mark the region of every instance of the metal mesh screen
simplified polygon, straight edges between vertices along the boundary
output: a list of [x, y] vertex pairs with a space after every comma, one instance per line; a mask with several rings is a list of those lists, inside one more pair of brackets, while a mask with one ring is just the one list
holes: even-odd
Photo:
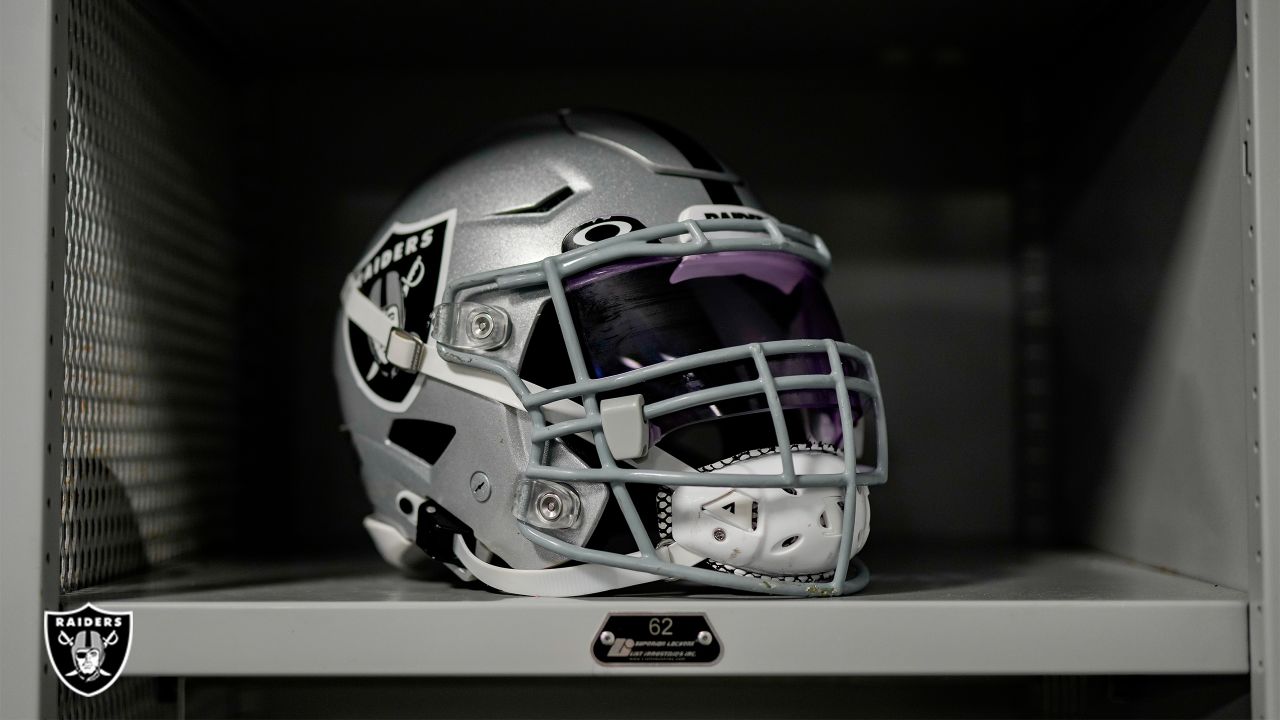
[[68, 109], [65, 293], [63, 443], [61, 507], [60, 576], [62, 591], [74, 590], [209, 546], [220, 538], [230, 500], [234, 438], [237, 263], [230, 218], [229, 136], [219, 84], [173, 37], [130, 3], [72, 0], [67, 3]]
[[167, 693], [173, 697], [167, 697], [160, 684], [166, 681], [154, 678], [122, 677], [106, 693], [90, 698], [79, 696], [60, 685], [58, 689], [59, 710], [58, 717], [67, 720], [166, 720], [179, 717], [179, 707], [176, 692]]

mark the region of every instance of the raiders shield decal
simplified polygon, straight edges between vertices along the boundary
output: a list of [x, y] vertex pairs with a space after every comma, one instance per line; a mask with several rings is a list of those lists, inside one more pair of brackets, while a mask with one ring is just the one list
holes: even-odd
[[[417, 334], [424, 339], [429, 337], [430, 314], [442, 295], [457, 211], [450, 211], [413, 223], [395, 223], [352, 273], [360, 292], [379, 306], [397, 327]], [[350, 320], [345, 337], [350, 365], [358, 385], [374, 404], [391, 411], [400, 411], [408, 407], [417, 391], [421, 376], [400, 369], [389, 363], [381, 349]]]
[[45, 611], [44, 616], [44, 633], [47, 651], [52, 667], [64, 685], [74, 692], [86, 697], [92, 697], [105, 691], [118, 679], [128, 659], [131, 644], [133, 612], [106, 612], [89, 603], [76, 610], [63, 612]]

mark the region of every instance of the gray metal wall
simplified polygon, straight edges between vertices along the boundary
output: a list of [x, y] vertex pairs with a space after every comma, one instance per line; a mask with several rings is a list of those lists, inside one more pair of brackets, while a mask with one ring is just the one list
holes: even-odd
[[[1184, 23], [1154, 29], [1171, 50], [1169, 61], [1151, 68], [1146, 85], [1120, 84], [1129, 94], [1118, 106], [1104, 99], [1079, 111], [1079, 125], [1060, 140], [1069, 149], [1083, 140], [1095, 142], [1102, 122], [1118, 125], [1101, 144], [1095, 164], [1078, 170], [1078, 187], [1057, 197], [1053, 244], [1062, 405], [1058, 437], [1058, 491], [1067, 508], [1067, 532], [1097, 547], [1156, 566], [1237, 588], [1247, 588], [1246, 420], [1240, 191], [1240, 143], [1234, 57], [1234, 4], [1228, 0], [1214, 0]], [[1131, 78], [1145, 77], [1141, 62], [1119, 72]]]
[[39, 621], [45, 594], [55, 589], [45, 586], [46, 569], [42, 528], [43, 472], [45, 461], [45, 371], [47, 275], [47, 151], [46, 142], [49, 113], [51, 11], [47, 2], [0, 3], [0, 337], [0, 487], [0, 649], [0, 717], [29, 718], [39, 713], [42, 639]]

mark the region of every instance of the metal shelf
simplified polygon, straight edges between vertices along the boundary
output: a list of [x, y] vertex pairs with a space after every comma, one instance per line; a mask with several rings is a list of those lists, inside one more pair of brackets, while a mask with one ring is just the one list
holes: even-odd
[[[425, 581], [400, 578], [374, 558], [322, 563], [221, 563], [178, 566], [138, 579], [65, 595], [64, 608], [90, 601], [107, 609], [135, 611], [135, 633], [128, 675], [576, 675], [608, 673], [813, 675], [1245, 673], [1248, 669], [1246, 594], [1090, 551], [1021, 551], [964, 547], [947, 551], [872, 553], [873, 584], [860, 595], [833, 600], [697, 594], [679, 586], [653, 585], [649, 594], [578, 599], [512, 598], [439, 578]], [[725, 648], [718, 664], [702, 667], [603, 667], [594, 661], [588, 649], [608, 612], [706, 612]]]

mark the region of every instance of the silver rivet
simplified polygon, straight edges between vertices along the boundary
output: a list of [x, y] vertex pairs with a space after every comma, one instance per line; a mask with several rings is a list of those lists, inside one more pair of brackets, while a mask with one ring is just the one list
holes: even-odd
[[470, 488], [475, 500], [482, 503], [486, 501], [490, 498], [492, 490], [492, 486], [485, 472], [477, 471], [470, 477]]
[[559, 496], [551, 492], [545, 492], [537, 498], [536, 505], [538, 513], [544, 520], [553, 521], [559, 518], [563, 509], [563, 504]]
[[471, 332], [474, 337], [478, 339], [485, 339], [493, 332], [493, 321], [491, 315], [486, 312], [482, 312], [475, 315], [472, 320]]
[[713, 538], [717, 541], [722, 542], [726, 540], [727, 535], [724, 529], [720, 528], [715, 528], [713, 531]]
[[604, 645], [611, 646], [615, 641], [615, 635], [611, 631], [602, 631], [599, 637], [599, 642]]
[[713, 640], [712, 634], [708, 631], [699, 631], [696, 637], [697, 642], [702, 645], [710, 645]]

